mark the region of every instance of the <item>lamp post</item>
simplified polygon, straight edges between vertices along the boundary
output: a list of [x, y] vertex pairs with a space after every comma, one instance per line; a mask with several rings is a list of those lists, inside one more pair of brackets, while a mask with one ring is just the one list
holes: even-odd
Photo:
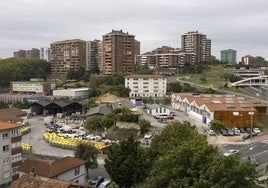
[[[252, 131], [253, 127], [252, 128], [253, 124], [253, 117], [254, 113], [255, 112], [251, 111], [247, 113], [251, 116], [251, 122], [250, 126], [251, 124], [250, 130], [251, 128], [250, 135], [250, 146], [252, 143], [252, 133], [253, 135]], [[250, 147], [249, 149], [249, 153], [251, 154], [251, 150], [254, 148]]]

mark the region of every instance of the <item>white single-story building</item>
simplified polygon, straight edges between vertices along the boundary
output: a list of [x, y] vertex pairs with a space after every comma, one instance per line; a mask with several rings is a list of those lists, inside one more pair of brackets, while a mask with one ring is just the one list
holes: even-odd
[[167, 107], [163, 105], [155, 104], [148, 104], [146, 105], [147, 111], [147, 113], [153, 116], [162, 115], [168, 115], [166, 116], [170, 115], [170, 109]]

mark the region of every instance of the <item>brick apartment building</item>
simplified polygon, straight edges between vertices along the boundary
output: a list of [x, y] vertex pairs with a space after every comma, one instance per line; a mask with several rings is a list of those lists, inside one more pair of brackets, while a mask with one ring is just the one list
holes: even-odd
[[51, 70], [51, 74], [49, 78], [52, 79], [59, 79], [64, 80], [66, 77], [67, 72], [71, 69], [77, 70], [81, 67], [86, 68], [86, 41], [79, 39], [74, 39], [70, 40], [67, 40], [54, 42], [50, 44]]
[[135, 49], [135, 47], [139, 48], [139, 43], [135, 41], [135, 36], [127, 33], [125, 33], [121, 30], [111, 30], [113, 31], [104, 35], [103, 36], [103, 74], [108, 75], [110, 75], [114, 73], [133, 73], [134, 71], [135, 58], [135, 54], [139, 52], [139, 49]]

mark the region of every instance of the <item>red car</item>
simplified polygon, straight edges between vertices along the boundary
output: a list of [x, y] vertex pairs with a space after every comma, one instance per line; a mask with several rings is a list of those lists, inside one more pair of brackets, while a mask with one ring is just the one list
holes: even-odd
[[168, 121], [169, 120], [173, 120], [174, 118], [174, 116], [167, 116]]

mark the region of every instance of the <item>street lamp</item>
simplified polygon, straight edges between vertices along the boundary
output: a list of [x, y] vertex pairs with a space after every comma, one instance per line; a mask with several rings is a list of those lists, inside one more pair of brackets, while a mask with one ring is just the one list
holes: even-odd
[[[252, 133], [253, 135], [252, 131], [253, 127], [252, 128], [253, 124], [253, 117], [254, 113], [255, 112], [251, 111], [247, 113], [251, 116], [251, 125], [250, 130], [251, 128], [250, 135], [250, 146], [252, 143]], [[254, 148], [250, 147], [249, 150], [249, 151], [251, 155], [251, 150]]]

